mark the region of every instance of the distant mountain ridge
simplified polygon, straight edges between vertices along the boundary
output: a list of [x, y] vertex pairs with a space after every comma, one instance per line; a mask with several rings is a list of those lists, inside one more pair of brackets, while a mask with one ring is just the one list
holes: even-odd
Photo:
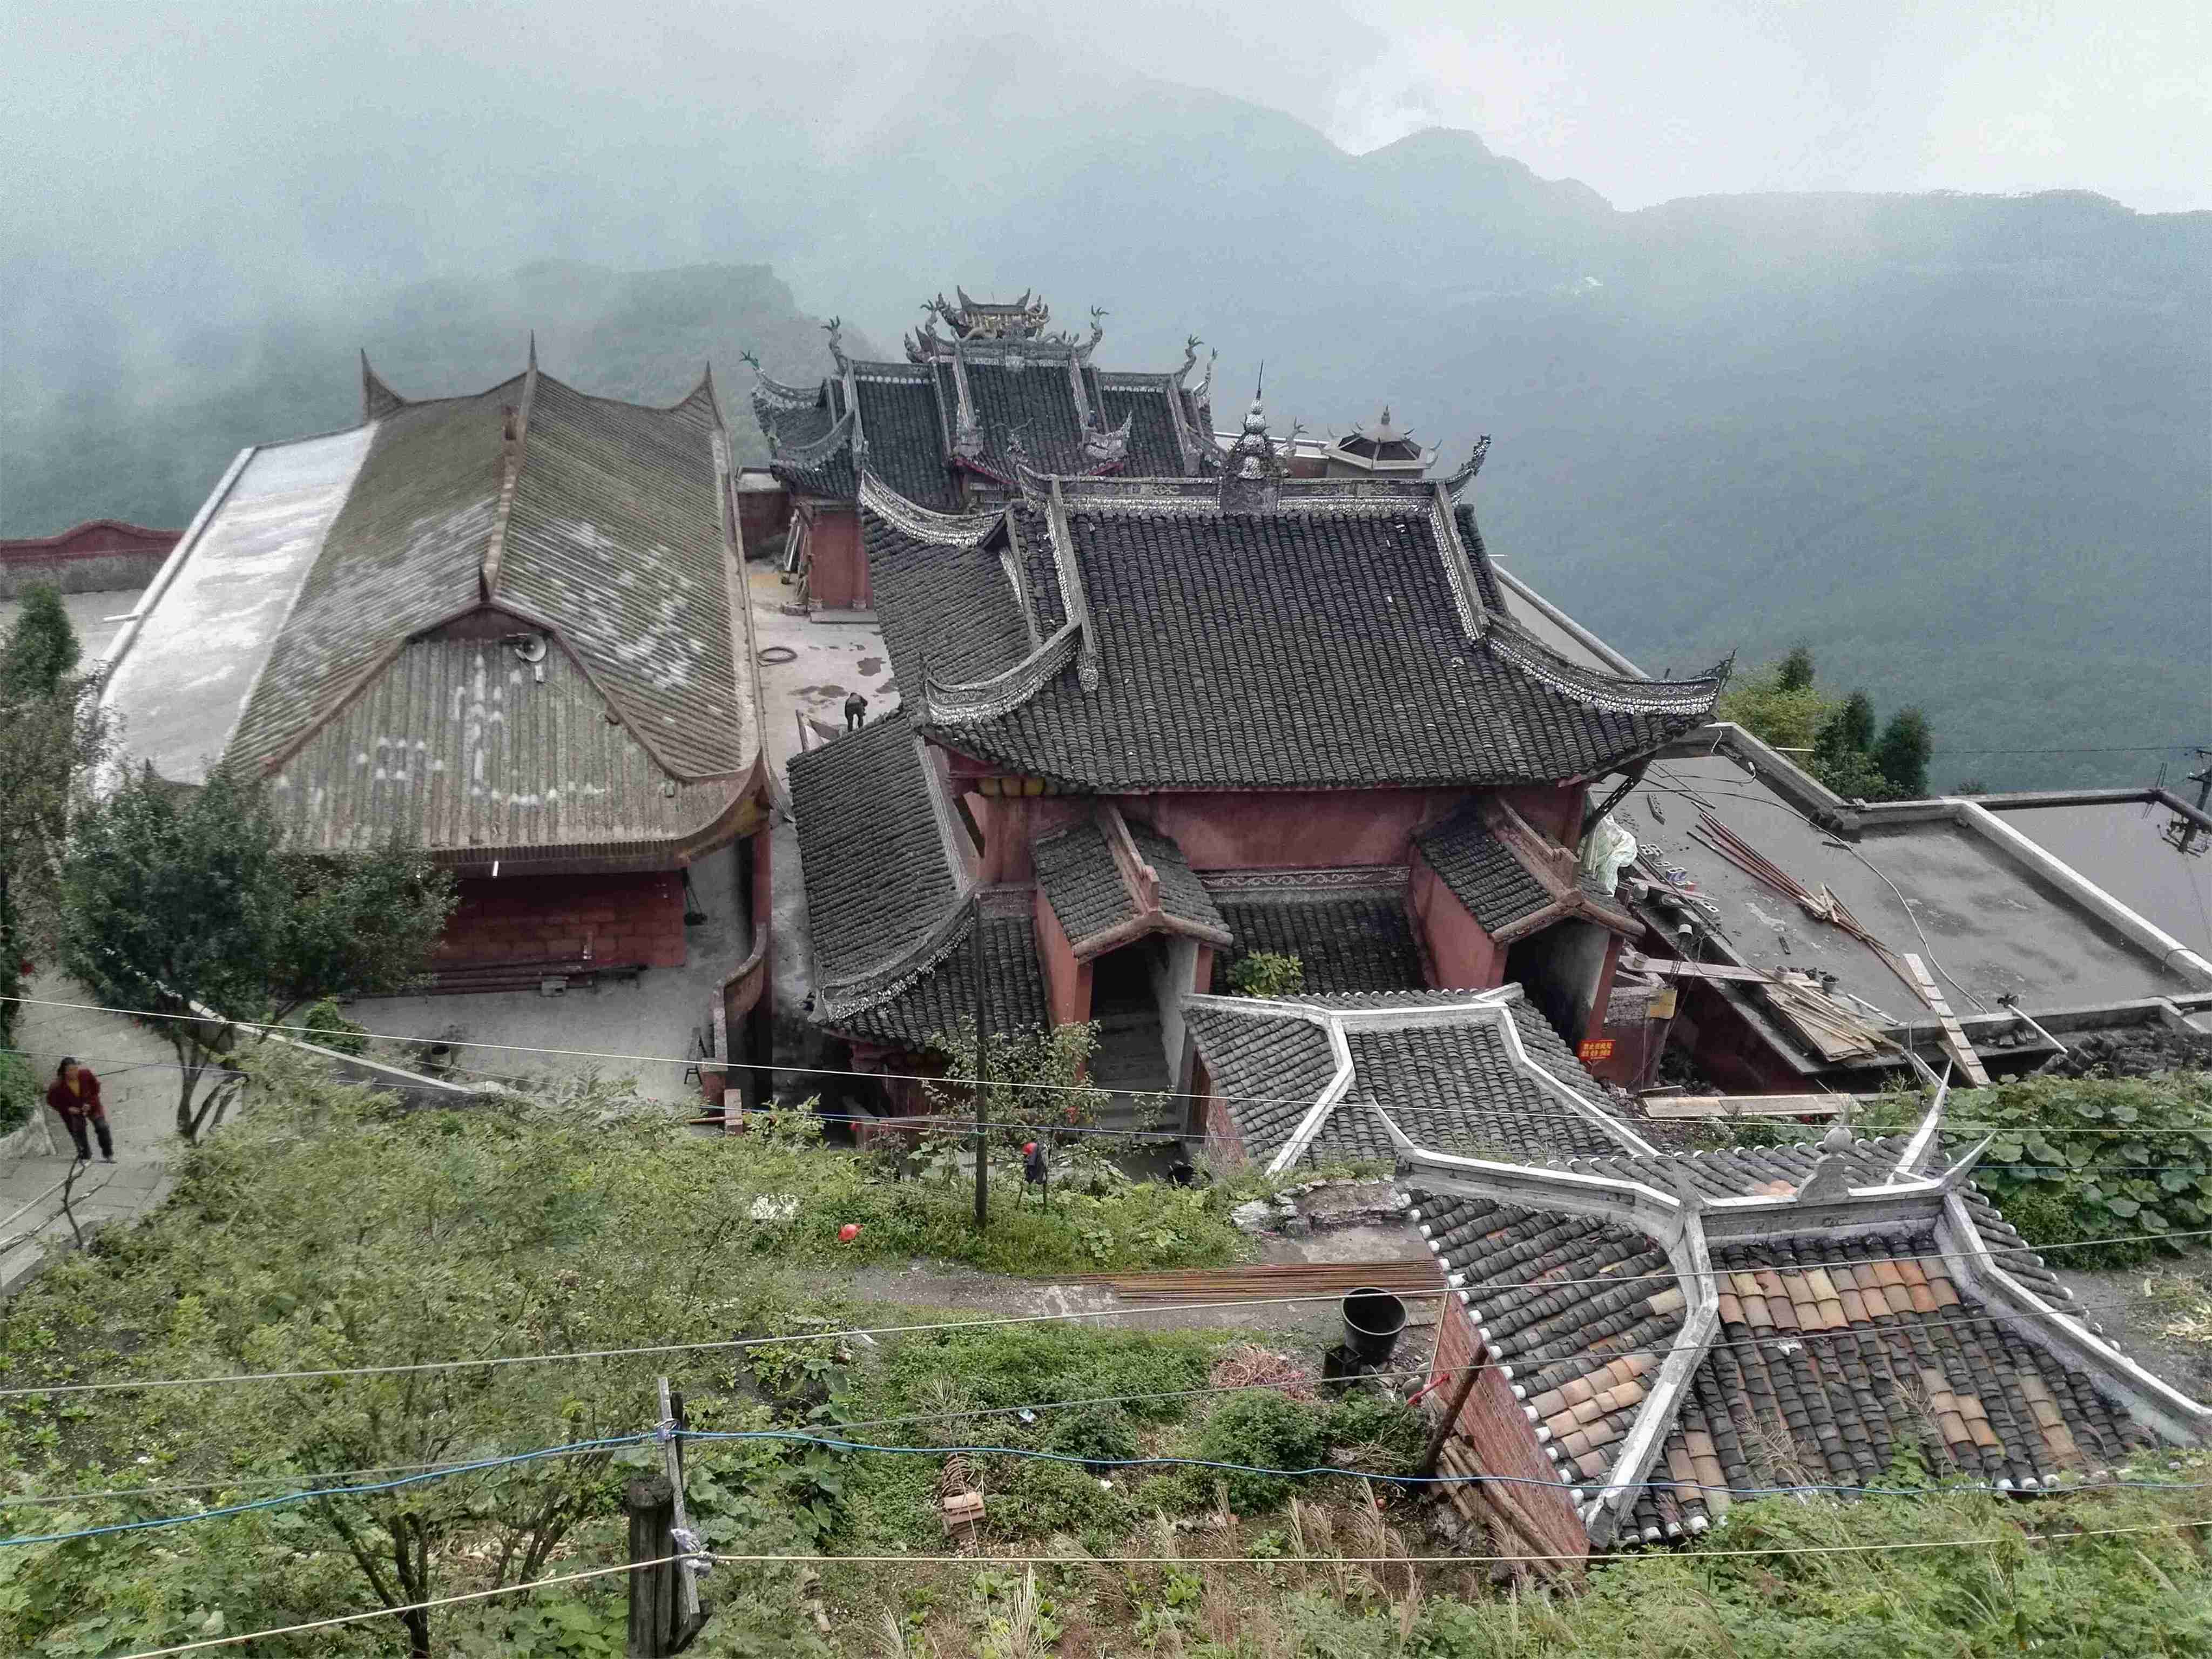
[[[592, 392], [673, 399], [712, 356], [733, 425], [751, 437], [738, 347], [756, 346], [779, 378], [806, 380], [828, 365], [811, 311], [894, 342], [938, 287], [1045, 294], [1064, 319], [1108, 307], [1103, 367], [1172, 363], [1190, 331], [1221, 349], [1216, 408], [1235, 409], [1264, 357], [1270, 416], [1341, 428], [1384, 404], [1454, 459], [1479, 431], [1497, 441], [1476, 491], [1487, 539], [1506, 562], [1655, 672], [1812, 643], [1826, 684], [1865, 684], [1885, 709], [1918, 700], [1935, 720], [1938, 784], [2141, 781], [2160, 755], [1960, 753], [2212, 740], [2204, 621], [2212, 610], [2212, 512], [2203, 446], [2212, 422], [2212, 214], [2140, 215], [2093, 194], [1710, 196], [1621, 213], [1580, 183], [1542, 179], [1466, 133], [1431, 130], [1356, 157], [1285, 114], [1161, 82], [1039, 74], [1021, 55], [979, 52], [928, 80], [928, 105], [890, 114], [830, 162], [768, 143], [727, 176], [729, 244], [753, 262], [627, 276], [574, 265], [411, 288], [350, 321], [268, 322], [191, 378], [66, 403], [0, 399], [9, 466], [0, 516], [15, 533], [93, 514], [178, 520], [240, 443], [349, 419], [355, 343], [403, 393], [450, 390], [510, 372], [533, 323], [547, 369]], [[579, 178], [573, 207], [635, 196], [635, 180]]]

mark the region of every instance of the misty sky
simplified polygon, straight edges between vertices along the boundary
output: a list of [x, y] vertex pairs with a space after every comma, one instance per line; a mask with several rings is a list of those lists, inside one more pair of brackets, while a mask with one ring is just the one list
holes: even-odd
[[637, 268], [736, 257], [797, 261], [807, 197], [778, 200], [766, 183], [805, 166], [863, 165], [912, 126], [972, 126], [973, 112], [944, 90], [998, 72], [991, 94], [1044, 106], [1132, 75], [1223, 92], [1286, 112], [1361, 152], [1430, 125], [1464, 128], [1545, 176], [1578, 178], [1626, 210], [1689, 194], [1764, 190], [2094, 189], [2146, 211], [2212, 206], [2212, 7], [2194, 0], [1993, 6], [1946, 0], [1863, 0], [1850, 6], [1709, 0], [1632, 8], [1501, 1], [1431, 7], [1413, 0], [1285, 0], [1231, 6], [1139, 0], [1079, 8], [996, 0], [886, 0], [771, 8], [704, 0], [609, 6], [601, 0], [0, 0], [1, 285], [17, 338], [72, 304], [137, 325], [199, 296], [177, 284], [180, 268], [232, 308], [281, 293], [385, 286], [438, 270], [489, 270], [550, 253]]
[[1849, 6], [1755, 0], [1680, 0], [1664, 5], [1421, 4], [1419, 0], [1284, 0], [1256, 8], [1133, 0], [1088, 8], [913, 0], [755, 9], [678, 0], [638, 7], [548, 0], [523, 4], [286, 0], [281, 4], [5, 0], [4, 127], [14, 185], [31, 193], [159, 190], [178, 161], [265, 162], [266, 142], [301, 128], [407, 116], [480, 80], [495, 108], [526, 82], [580, 102], [594, 125], [777, 106], [830, 148], [912, 98], [947, 49], [1044, 47], [1040, 71], [1074, 70], [1091, 52], [1153, 76], [1220, 90], [1297, 115], [1352, 150], [1370, 149], [1423, 125], [1464, 127], [1545, 175], [1577, 177], [1625, 209], [1688, 194], [1751, 190], [2095, 189], [2144, 210], [2212, 206], [2212, 13], [2197, 0], [1993, 5], [1966, 0], [1867, 0]]

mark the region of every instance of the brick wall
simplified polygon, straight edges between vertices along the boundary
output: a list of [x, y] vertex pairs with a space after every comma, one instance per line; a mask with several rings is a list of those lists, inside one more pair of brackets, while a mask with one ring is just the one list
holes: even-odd
[[677, 872], [641, 874], [464, 878], [459, 883], [459, 900], [433, 966], [581, 960], [586, 957], [604, 966], [681, 967], [686, 962], [682, 878]]
[[[1588, 1535], [1575, 1510], [1569, 1488], [1562, 1484], [1508, 1381], [1495, 1368], [1481, 1370], [1456, 1419], [1455, 1437], [1479, 1472], [1510, 1478], [1511, 1482], [1484, 1486], [1484, 1495], [1492, 1504], [1510, 1507], [1526, 1531], [1542, 1540], [1546, 1553], [1580, 1558], [1588, 1555]], [[1445, 1297], [1431, 1376], [1449, 1371], [1430, 1398], [1448, 1406], [1461, 1382], [1456, 1369], [1489, 1358], [1464, 1308], [1454, 1295]]]

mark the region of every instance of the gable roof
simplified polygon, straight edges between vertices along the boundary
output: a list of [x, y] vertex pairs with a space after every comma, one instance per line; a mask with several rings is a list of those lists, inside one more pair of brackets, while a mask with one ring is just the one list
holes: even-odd
[[1641, 925], [1606, 896], [1583, 884], [1569, 855], [1531, 830], [1507, 803], [1493, 798], [1467, 802], [1440, 823], [1417, 833], [1413, 839], [1425, 861], [1495, 942], [1510, 943], [1569, 916], [1581, 916], [1631, 937], [1641, 934]]
[[[1598, 776], [1703, 723], [1717, 696], [1726, 668], [1683, 682], [1656, 682], [1594, 671], [1556, 655], [1499, 610], [1473, 515], [1436, 484], [1368, 480], [1284, 482], [1277, 510], [1225, 513], [1212, 484], [1058, 479], [1001, 514], [957, 520], [921, 514], [864, 477], [863, 515], [877, 605], [908, 708], [933, 739], [993, 766], [1102, 793], [1183, 789], [1499, 785]], [[983, 641], [975, 619], [998, 618]]]
[[1205, 887], [1175, 842], [1143, 824], [1125, 821], [1112, 802], [1096, 802], [1091, 817], [1036, 838], [1032, 847], [1038, 883], [1079, 962], [1151, 933], [1167, 933], [1194, 937], [1210, 945], [1226, 946], [1232, 938]]
[[1337, 1158], [1389, 1158], [1395, 1144], [1375, 1105], [1425, 1145], [1487, 1158], [1540, 1161], [1559, 1155], [1630, 1151], [1645, 1144], [1610, 1114], [1600, 1088], [1516, 985], [1495, 991], [1352, 994], [1273, 1000], [1190, 995], [1181, 1003], [1188, 1029], [1249, 1157], [1275, 1170]]

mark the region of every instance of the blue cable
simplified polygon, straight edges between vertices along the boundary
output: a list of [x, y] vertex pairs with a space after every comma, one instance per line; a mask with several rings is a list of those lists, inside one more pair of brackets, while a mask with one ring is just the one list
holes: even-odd
[[508, 1466], [580, 1451], [642, 1443], [656, 1438], [651, 1432], [576, 1443], [442, 1468], [382, 1482], [285, 1493], [188, 1514], [111, 1524], [55, 1534], [15, 1536], [0, 1539], [0, 1547], [68, 1541], [79, 1539], [176, 1526], [191, 1522], [224, 1517], [321, 1498], [356, 1496], [400, 1488], [459, 1474]]
[[[947, 1447], [884, 1445], [793, 1431], [708, 1431], [686, 1429], [675, 1432], [678, 1439], [701, 1442], [769, 1442], [815, 1445], [830, 1450], [927, 1456], [999, 1455], [1089, 1467], [1133, 1468], [1184, 1467], [1288, 1480], [1335, 1476], [1405, 1486], [1492, 1483], [1560, 1488], [1570, 1485], [1600, 1492], [1639, 1488], [1677, 1489], [1695, 1484], [1668, 1480], [1597, 1484], [1502, 1475], [1392, 1475], [1327, 1465], [1290, 1470], [1183, 1457], [1110, 1458], [994, 1445]], [[51, 1534], [0, 1538], [0, 1547], [58, 1542], [183, 1524], [291, 1504], [314, 1498], [366, 1495], [476, 1471], [501, 1468], [580, 1451], [641, 1444], [659, 1438], [658, 1431], [578, 1443], [447, 1467], [382, 1482], [287, 1493], [197, 1512]], [[1728, 1487], [1732, 1498], [1823, 1493], [1923, 1498], [1942, 1495], [1942, 1489], [1810, 1485], [1774, 1487]], [[2174, 1491], [2205, 1489], [2212, 1483], [2113, 1480], [2052, 1490], [2077, 1492], [2127, 1487]]]

